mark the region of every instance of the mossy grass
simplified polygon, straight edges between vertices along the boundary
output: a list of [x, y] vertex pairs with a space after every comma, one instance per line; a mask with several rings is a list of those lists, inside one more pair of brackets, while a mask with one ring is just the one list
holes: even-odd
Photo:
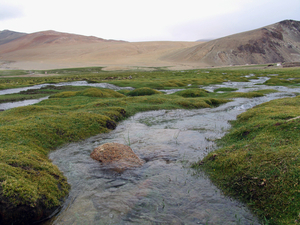
[[[203, 69], [179, 71], [158, 70], [150, 71], [112, 71], [110, 72], [104, 71], [99, 67], [93, 67], [89, 68], [76, 68], [41, 71], [24, 71], [24, 75], [30, 72], [54, 74], [58, 74], [56, 76], [34, 77], [11, 77], [1, 76], [1, 74], [9, 73], [9, 75], [19, 75], [22, 71], [16, 71], [12, 70], [8, 71], [0, 71], [0, 90], [3, 89], [29, 86], [37, 84], [53, 83], [79, 81], [84, 80], [90, 83], [108, 82], [109, 83], [124, 87], [128, 86], [136, 88], [147, 87], [154, 89], [161, 89], [180, 88], [184, 89], [192, 87], [192, 89], [201, 85], [219, 84], [226, 81], [242, 81], [246, 82], [261, 76], [267, 76], [271, 79], [265, 83], [267, 84], [274, 85], [298, 85], [300, 77], [299, 68], [269, 69], [264, 69], [242, 68], [238, 67], [234, 68]], [[294, 78], [296, 80], [290, 80], [290, 78]], [[246, 76], [250, 74], [252, 76]]]
[[143, 96], [147, 95], [162, 94], [162, 92], [146, 87], [142, 87], [144, 88], [138, 88], [127, 93], [125, 94], [128, 96]]
[[[6, 110], [0, 113], [0, 164], [3, 169], [0, 173], [0, 195], [4, 201], [12, 210], [19, 205], [25, 205], [33, 208], [42, 206], [48, 208], [55, 207], [61, 204], [63, 197], [67, 195], [69, 186], [65, 177], [50, 161], [47, 157], [48, 153], [63, 144], [70, 142], [78, 141], [99, 133], [107, 132], [112, 128], [114, 123], [138, 112], [163, 109], [194, 109], [217, 106], [228, 101], [229, 98], [244, 97], [254, 97], [261, 96], [266, 93], [259, 91], [247, 93], [232, 92], [228, 93], [207, 93], [208, 95], [202, 97], [198, 96], [193, 98], [176, 95], [170, 95], [158, 94], [142, 96], [126, 97], [127, 91], [117, 92], [110, 90], [94, 88], [78, 88], [53, 91], [53, 93], [42, 93], [52, 97], [35, 105]], [[176, 88], [193, 88], [202, 85], [216, 84], [226, 81], [246, 81], [262, 76], [278, 77], [284, 79], [300, 77], [299, 69], [289, 69], [279, 70], [256, 70], [220, 69], [180, 71], [156, 71], [138, 72], [134, 71], [86, 73], [73, 75], [68, 73], [50, 77], [30, 77], [0, 78], [0, 89], [29, 86], [44, 83], [53, 83], [82, 80], [90, 82], [107, 82], [121, 86], [129, 86], [137, 88], [155, 88], [159, 89]], [[268, 206], [266, 202], [262, 201], [255, 206], [259, 215], [264, 216], [269, 219], [276, 217], [269, 214], [270, 209], [266, 214], [261, 213], [259, 204], [263, 206]], [[254, 138], [257, 142], [253, 148], [259, 146], [268, 146], [267, 139], [259, 138]], [[273, 120], [297, 116], [282, 113], [278, 115], [273, 115]], [[253, 130], [267, 127], [268, 123], [262, 120], [260, 128], [254, 126]], [[261, 183], [266, 181], [271, 184], [267, 177], [257, 175]], [[272, 150], [277, 148], [279, 141], [272, 141]], [[297, 145], [290, 142], [285, 142], [287, 149]], [[224, 182], [232, 182], [230, 175], [224, 177]], [[243, 145], [242, 140], [235, 140], [236, 146]], [[289, 179], [284, 177], [279, 181], [290, 183]], [[251, 73], [255, 74], [249, 78], [245, 76]], [[291, 86], [298, 86], [295, 81]], [[284, 150], [278, 148], [278, 153]], [[289, 165], [282, 161], [282, 165]], [[265, 161], [269, 160], [267, 154]], [[232, 161], [237, 163], [232, 156]], [[245, 136], [249, 138], [253, 136], [249, 135]]]
[[69, 91], [78, 91], [87, 89], [89, 87], [83, 86], [60, 86], [48, 85], [50, 86], [43, 87], [40, 89], [31, 89], [24, 91], [19, 92], [21, 93], [12, 94], [0, 95], [0, 103], [10, 102], [21, 101], [31, 99], [36, 99], [52, 95], [57, 93]]
[[271, 89], [266, 89], [264, 90], [260, 90], [248, 92], [232, 92], [218, 93], [217, 97], [218, 96], [222, 96], [224, 98], [250, 98], [261, 97], [267, 94], [279, 92], [277, 90]]
[[213, 91], [216, 92], [220, 92], [218, 91], [225, 92], [230, 92], [238, 90], [239, 89], [235, 88], [224, 87], [222, 88], [218, 88]]
[[208, 93], [209, 92], [203, 89], [199, 89], [199, 88], [197, 89], [189, 89], [181, 91], [175, 93], [173, 94], [178, 95], [184, 97], [205, 97], [209, 95]]
[[50, 96], [50, 98], [60, 98], [67, 97], [80, 96], [84, 96], [102, 98], [113, 98], [124, 97], [124, 95], [113, 90], [108, 89], [92, 88], [88, 88], [82, 91], [76, 91], [78, 92], [71, 91], [63, 92]]
[[5, 198], [6, 206], [13, 208], [22, 205], [26, 205], [33, 208], [42, 206], [49, 209], [60, 205], [63, 198], [67, 195], [69, 188], [66, 178], [63, 175], [51, 162], [47, 157], [48, 153], [58, 147], [66, 143], [78, 141], [99, 133], [108, 132], [110, 127], [107, 124], [113, 124], [118, 121], [142, 111], [165, 109], [193, 109], [211, 107], [230, 101], [226, 99], [206, 98], [195, 98], [187, 99], [182, 96], [158, 94], [142, 96], [128, 97], [122, 94], [112, 90], [96, 88], [86, 88], [88, 89], [77, 91], [67, 91], [55, 94], [48, 99], [34, 105], [24, 107], [20, 107], [0, 112], [0, 130], [1, 134], [0, 143], [0, 163], [3, 169], [0, 173], [0, 195]]
[[[107, 121], [118, 121], [139, 112], [144, 111], [164, 109], [194, 109], [218, 106], [218, 105], [229, 101], [228, 99], [211, 97], [206, 95], [202, 97], [186, 98], [179, 95], [170, 95], [158, 94], [132, 97], [128, 97], [113, 90], [96, 88], [89, 88], [79, 91], [68, 91], [59, 93], [52, 95], [49, 99], [32, 106], [21, 107], [1, 112], [0, 125], [0, 129], [2, 134], [0, 142], [1, 154], [1, 163], [5, 166], [6, 170], [2, 172], [0, 179], [2, 186], [3, 194], [8, 197], [13, 205], [23, 204], [38, 205], [37, 201], [43, 200], [43, 204], [48, 207], [52, 207], [59, 204], [59, 199], [67, 193], [68, 185], [65, 178], [51, 162], [47, 158], [48, 152], [65, 143], [80, 140], [95, 134], [108, 131], [107, 126]], [[49, 178], [49, 187], [55, 186], [63, 188], [59, 193], [57, 188], [48, 189], [47, 187], [39, 186], [40, 179], [38, 174], [49, 174], [42, 177], [44, 179]], [[27, 193], [25, 196], [17, 194], [19, 186], [25, 188], [21, 193]], [[21, 186], [24, 182], [28, 186]], [[43, 195], [47, 192], [47, 196]]]
[[271, 101], [257, 106], [238, 116], [237, 120], [232, 122], [233, 126], [229, 133], [222, 138], [219, 143], [221, 148], [207, 155], [202, 162], [197, 163], [192, 167], [206, 171], [212, 181], [220, 187], [225, 194], [238, 198], [249, 205], [253, 210], [261, 219], [269, 224], [293, 224], [299, 220], [300, 206], [300, 153], [299, 149], [300, 143], [300, 106], [300, 97], [295, 97]]

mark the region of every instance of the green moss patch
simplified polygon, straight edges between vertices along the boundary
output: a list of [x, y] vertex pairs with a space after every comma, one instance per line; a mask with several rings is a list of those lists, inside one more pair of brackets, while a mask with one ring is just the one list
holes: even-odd
[[116, 126], [116, 122], [138, 112], [145, 111], [163, 109], [191, 109], [208, 107], [212, 107], [230, 101], [225, 99], [203, 98], [193, 98], [189, 99], [176, 95], [164, 95], [157, 91], [143, 88], [141, 93], [156, 93], [152, 95], [129, 97], [112, 90], [93, 88], [88, 88], [81, 91], [70, 91], [58, 93], [53, 95], [48, 99], [37, 104], [24, 107], [20, 107], [0, 112], [0, 130], [1, 134], [0, 141], [0, 162], [2, 170], [0, 172], [0, 196], [2, 196], [2, 201], [6, 208], [13, 208], [17, 209], [20, 205], [24, 205], [34, 208], [42, 207], [49, 209], [59, 206], [70, 188], [66, 179], [56, 166], [51, 163], [47, 156], [50, 151], [66, 143], [78, 141], [94, 135], [108, 131]]
[[205, 157], [202, 162], [194, 165], [195, 168], [200, 168], [206, 171], [214, 182], [223, 190], [225, 194], [236, 197], [248, 204], [259, 217], [270, 224], [293, 224], [299, 219], [300, 199], [300, 131], [300, 119], [296, 117], [300, 116], [300, 97], [276, 100], [257, 106], [238, 116], [237, 120], [232, 122], [234, 126], [229, 133], [223, 137], [219, 144], [223, 147]]
[[[53, 165], [47, 157], [49, 152], [66, 143], [81, 140], [100, 133], [107, 132], [114, 127], [116, 122], [142, 111], [165, 109], [191, 109], [216, 106], [229, 101], [228, 98], [245, 97], [257, 97], [268, 93], [260, 91], [247, 93], [205, 93], [201, 89], [185, 91], [183, 95], [164, 95], [153, 89], [188, 88], [204, 85], [217, 84], [227, 81], [246, 81], [262, 76], [270, 76], [269, 85], [278, 84], [278, 80], [283, 84], [297, 86], [300, 78], [300, 68], [267, 70], [228, 68], [181, 71], [134, 71], [105, 72], [98, 68], [72, 68], [74, 69], [48, 70], [48, 74], [57, 72], [57, 76], [45, 77], [21, 77], [9, 78], [5, 75], [29, 74], [28, 72], [16, 71], [2, 71], [0, 79], [0, 89], [31, 86], [37, 84], [79, 81], [85, 80], [91, 83], [106, 82], [123, 87], [132, 87], [137, 88], [134, 95], [124, 96], [132, 92], [123, 90], [118, 92], [98, 88], [76, 87], [48, 87], [44, 89], [0, 97], [0, 101], [21, 100], [52, 95], [49, 99], [35, 105], [17, 108], [0, 112], [0, 182], [1, 216], [5, 215], [4, 210], [9, 209], [12, 214], [20, 205], [32, 209], [42, 208], [51, 209], [60, 205], [62, 200], [68, 194], [69, 186], [66, 179], [57, 167]], [[217, 152], [208, 156], [205, 160], [204, 166], [213, 179], [228, 193], [238, 193], [242, 200], [253, 206], [257, 213], [271, 222], [286, 223], [297, 219], [299, 196], [298, 183], [299, 177], [298, 148], [298, 120], [288, 120], [299, 116], [299, 97], [289, 100], [285, 99], [260, 106], [240, 116], [234, 126], [234, 130], [223, 139], [224, 148]], [[250, 79], [244, 76], [250, 74], [254, 74]], [[36, 71], [43, 74], [47, 71]], [[19, 216], [18, 212], [12, 216]], [[276, 77], [270, 75], [276, 73]]]
[[134, 90], [127, 93], [128, 96], [143, 96], [147, 95], [162, 94], [162, 92], [146, 87], [142, 88], [138, 88]]
[[225, 87], [221, 88], [218, 88], [213, 91], [215, 92], [230, 92], [238, 90], [237, 88], [232, 88]]
[[271, 78], [264, 83], [265, 85], [276, 86], [286, 86], [291, 85], [298, 84], [300, 83], [300, 79], [299, 78], [297, 79], [292, 79], [292, 80], [288, 78], [287, 79], [278, 77], [273, 77]]
[[204, 97], [208, 96], [208, 92], [206, 90], [202, 89], [189, 89], [185, 90], [174, 93], [176, 95], [178, 95], [186, 98], [191, 97]]
[[124, 97], [124, 95], [113, 90], [107, 89], [93, 88], [89, 88], [82, 91], [71, 91], [63, 92], [50, 96], [50, 98], [63, 98], [77, 96], [83, 96], [94, 97], [103, 98], [120, 97]]

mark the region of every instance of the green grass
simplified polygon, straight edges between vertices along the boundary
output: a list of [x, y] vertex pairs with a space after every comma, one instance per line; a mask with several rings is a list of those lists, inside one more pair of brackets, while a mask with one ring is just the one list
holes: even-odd
[[300, 97], [275, 100], [257, 106], [238, 116], [237, 120], [232, 122], [233, 127], [230, 131], [218, 144], [222, 147], [206, 156], [203, 161], [194, 165], [193, 167], [206, 171], [212, 181], [220, 187], [224, 193], [237, 198], [248, 204], [259, 217], [270, 224], [293, 224], [299, 219], [300, 207], [300, 119], [290, 120], [300, 115]]
[[162, 94], [162, 92], [146, 87], [142, 87], [144, 88], [138, 88], [129, 92], [126, 93], [127, 96], [143, 96], [147, 95]]
[[[299, 68], [269, 69], [254, 69], [250, 66], [247, 68], [237, 67], [233, 68], [203, 69], [180, 71], [157, 70], [153, 71], [115, 71], [111, 72], [103, 71], [101, 67], [80, 68], [76, 68], [40, 71], [28, 71], [0, 70], [0, 90], [10, 88], [30, 86], [36, 84], [68, 82], [83, 80], [91, 83], [106, 82], [123, 87], [129, 86], [136, 88], [148, 87], [154, 89], [163, 89], [180, 88], [184, 89], [197, 87], [201, 85], [219, 84], [225, 81], [242, 81], [246, 82], [250, 79], [254, 79], [261, 76], [268, 76], [273, 74], [277, 74], [277, 76], [270, 76], [271, 80], [266, 82], [266, 84], [275, 85], [298, 85], [300, 77]], [[21, 73], [27, 74], [30, 72], [56, 74], [58, 76], [38, 77], [21, 77], [9, 78], [1, 75], [9, 74], [10, 75], [18, 75]], [[288, 78], [295, 78], [297, 79], [290, 82]], [[253, 74], [255, 75], [249, 78], [244, 76]]]
[[52, 95], [49, 99], [32, 106], [21, 107], [1, 112], [0, 123], [0, 131], [2, 135], [0, 140], [1, 156], [0, 161], [5, 170], [2, 170], [0, 177], [2, 184], [3, 195], [9, 199], [10, 203], [14, 206], [22, 204], [26, 204], [32, 206], [43, 204], [47, 207], [53, 207], [60, 204], [59, 199], [66, 195], [68, 188], [67, 181], [54, 165], [47, 159], [48, 152], [65, 143], [77, 141], [99, 133], [108, 131], [107, 126], [107, 121], [113, 121], [113, 123], [142, 111], [165, 109], [196, 109], [217, 106], [230, 100], [223, 98], [210, 98], [206, 92], [204, 97], [200, 97], [186, 98], [179, 95], [168, 95], [158, 94], [132, 97], [128, 97], [112, 90], [96, 88], [89, 88], [81, 91], [70, 91], [62, 92]]
[[68, 194], [69, 186], [66, 179], [58, 169], [47, 157], [48, 153], [58, 147], [65, 143], [78, 141], [99, 133], [108, 132], [111, 125], [119, 121], [142, 111], [165, 109], [191, 109], [209, 107], [214, 107], [218, 105], [230, 101], [226, 99], [202, 98], [197, 98], [187, 99], [182, 96], [158, 94], [132, 97], [128, 97], [112, 90], [96, 88], [88, 88], [88, 89], [77, 91], [67, 91], [54, 94], [47, 100], [42, 101], [38, 104], [29, 106], [16, 108], [0, 112], [0, 162], [1, 166], [0, 177], [0, 195], [5, 201], [5, 207], [13, 209], [21, 205], [25, 205], [32, 208], [39, 207], [44, 207], [48, 209], [59, 206], [63, 198]]
[[218, 88], [213, 91], [216, 92], [220, 92], [218, 91], [226, 92], [230, 92], [238, 90], [237, 88], [232, 88], [224, 87], [222, 88]]
[[14, 94], [0, 95], [0, 103], [10, 102], [21, 101], [31, 99], [36, 99], [44, 97], [58, 93], [66, 91], [78, 91], [87, 89], [89, 87], [81, 86], [56, 86], [58, 87], [51, 85], [38, 89], [31, 89], [26, 91], [22, 91], [19, 93]]
[[[81, 80], [85, 80], [89, 82], [106, 82], [124, 87], [128, 86], [145, 89], [154, 93], [154, 89], [183, 88], [182, 92], [170, 95], [161, 94], [130, 96], [126, 96], [131, 91], [123, 90], [117, 92], [110, 90], [96, 88], [76, 87], [64, 87], [58, 88], [50, 87], [37, 91], [30, 91], [13, 95], [1, 96], [0, 100], [11, 99], [31, 98], [39, 96], [52, 95], [49, 99], [34, 105], [7, 110], [0, 113], [0, 162], [1, 166], [0, 175], [0, 197], [5, 207], [14, 210], [18, 206], [50, 208], [58, 206], [67, 194], [70, 188], [65, 177], [51, 162], [47, 157], [49, 152], [65, 143], [78, 141], [100, 133], [107, 132], [119, 121], [133, 115], [138, 112], [163, 109], [195, 109], [209, 107], [214, 107], [238, 97], [257, 97], [276, 91], [272, 89], [246, 93], [233, 92], [219, 93], [209, 93], [197, 88], [201, 85], [217, 84], [226, 81], [247, 81], [258, 77], [276, 73], [277, 81], [272, 80], [271, 85], [276, 85], [289, 78], [300, 78], [300, 69], [295, 68], [279, 69], [221, 69], [178, 71], [146, 71], [104, 72], [99, 69], [95, 70], [82, 69], [75, 69], [48, 71], [48, 73], [58, 73], [58, 76], [46, 77], [0, 78], [0, 89], [29, 86], [36, 84], [66, 82]], [[297, 119], [293, 122], [286, 120], [298, 115], [297, 103], [299, 98], [294, 98], [276, 103], [264, 104], [240, 116], [233, 131], [224, 138], [223, 147], [215, 156], [210, 154], [205, 160], [204, 166], [215, 182], [221, 179], [220, 186], [225, 192], [238, 197], [252, 205], [253, 209], [261, 218], [265, 217], [272, 223], [288, 223], [296, 218], [299, 196], [296, 191], [298, 179], [298, 144], [299, 137], [295, 133], [298, 129]], [[283, 85], [298, 86], [298, 79]], [[254, 185], [256, 192], [250, 192], [249, 185]], [[250, 78], [246, 78], [250, 73], [255, 75]], [[267, 195], [271, 200], [266, 200]], [[293, 202], [288, 205], [287, 201]]]
[[209, 92], [203, 89], [199, 89], [199, 88], [197, 89], [189, 89], [181, 91], [174, 93], [174, 95], [178, 95], [184, 97], [205, 97], [209, 95], [208, 93]]
[[0, 70], [0, 77], [9, 76], [22, 75], [26, 75], [30, 73], [29, 71], [19, 70]]

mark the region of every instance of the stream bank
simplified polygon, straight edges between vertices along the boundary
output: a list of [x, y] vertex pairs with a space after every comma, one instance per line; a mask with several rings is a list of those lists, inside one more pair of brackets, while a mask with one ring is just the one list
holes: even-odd
[[[256, 105], [275, 99], [295, 96], [294, 93], [300, 93], [300, 89], [291, 89], [284, 87], [272, 87], [280, 92], [257, 98], [239, 98], [215, 108], [210, 108], [194, 110], [163, 110], [140, 113], [120, 123], [115, 130], [107, 134], [98, 135], [79, 143], [72, 143], [58, 149], [50, 154], [50, 158], [66, 176], [71, 186], [70, 195], [61, 212], [45, 224], [260, 224], [257, 218], [242, 204], [226, 197], [216, 188], [204, 174], [195, 174], [189, 165], [200, 160], [210, 152], [216, 149], [214, 140], [219, 139], [230, 129], [229, 121], [236, 119], [237, 115]], [[108, 142], [115, 142], [129, 145], [139, 157], [147, 161], [142, 167], [120, 173], [115, 173], [89, 157], [92, 150], [98, 146]], [[252, 82], [237, 82], [211, 86], [206, 88], [212, 90], [223, 86], [237, 88], [244, 91], [266, 89], [270, 87], [256, 84], [265, 81], [261, 79]]]
[[[136, 223], [156, 223], [152, 218], [160, 217], [166, 214], [166, 217], [159, 221], [170, 221], [169, 219], [179, 214], [180, 218], [176, 223], [184, 223], [184, 221], [191, 221], [191, 211], [185, 214], [181, 214], [174, 209], [182, 205], [182, 209], [189, 208], [195, 209], [194, 214], [197, 214], [195, 221], [198, 219], [198, 223], [203, 223], [203, 221], [214, 223], [217, 221], [233, 221], [233, 223], [241, 220], [252, 223], [256, 219], [245, 220], [240, 218], [237, 220], [232, 220], [232, 216], [227, 218], [227, 214], [231, 214], [226, 211], [227, 205], [231, 206], [232, 204], [225, 202], [221, 208], [225, 211], [222, 217], [220, 213], [213, 213], [214, 220], [210, 220], [210, 216], [199, 216], [204, 209], [199, 206], [206, 205], [201, 201], [195, 204], [189, 206], [187, 203], [192, 189], [196, 189], [199, 193], [201, 190], [197, 187], [201, 187], [206, 190], [204, 194], [208, 192], [208, 189], [214, 189], [213, 185], [206, 188], [195, 180], [196, 188], [192, 185], [193, 181], [188, 179], [183, 182], [181, 180], [186, 177], [190, 178], [188, 174], [190, 174], [189, 164], [196, 160], [200, 160], [208, 152], [214, 149], [213, 142], [219, 133], [221, 137], [226, 131], [226, 125], [218, 127], [218, 124], [226, 123], [226, 115], [223, 122], [216, 120], [217, 116], [207, 109], [203, 109], [203, 111], [193, 110], [185, 110], [155, 111], [162, 114], [162, 115], [151, 112], [137, 121], [134, 120], [143, 114], [138, 114], [128, 121], [133, 120], [133, 125], [129, 125], [129, 129], [124, 132], [120, 132], [121, 138], [116, 136], [108, 137], [101, 137], [93, 143], [99, 144], [105, 140], [110, 141], [123, 139], [125, 143], [132, 146], [136, 145], [135, 151], [143, 150], [145, 152], [138, 152], [141, 158], [147, 160], [146, 168], [142, 167], [145, 171], [135, 170], [128, 171], [129, 177], [133, 177], [130, 181], [132, 188], [123, 183], [117, 178], [121, 175], [121, 181], [128, 180], [126, 173], [121, 174], [115, 174], [100, 165], [94, 174], [99, 182], [102, 182], [101, 177], [109, 178], [108, 182], [101, 183], [101, 189], [94, 193], [90, 194], [90, 198], [95, 198], [102, 193], [108, 194], [99, 198], [100, 203], [104, 198], [108, 206], [97, 206], [99, 203], [92, 201], [93, 207], [85, 207], [85, 205], [90, 205], [91, 199], [88, 199], [80, 204], [75, 199], [81, 199], [81, 195], [76, 194], [70, 205], [68, 202], [64, 205], [68, 207], [67, 213], [73, 213], [68, 210], [78, 206], [80, 209], [85, 208], [90, 212], [95, 212], [94, 207], [97, 213], [90, 217], [82, 216], [90, 221], [91, 224], [104, 222], [116, 224], [117, 223], [134, 223], [134, 221], [128, 221], [122, 216], [126, 213], [126, 219], [129, 212], [135, 212], [133, 207], [137, 204], [128, 204], [126, 199], [127, 193], [127, 187], [138, 191], [143, 190], [148, 187], [151, 196], [150, 200], [147, 197], [147, 190], [146, 195], [137, 193], [132, 190], [132, 196], [140, 196], [133, 202], [138, 204], [145, 196], [146, 203], [149, 200], [150, 209], [148, 214], [139, 215], [140, 209], [136, 211], [137, 216]], [[244, 99], [239, 98], [246, 101], [236, 105], [224, 104], [230, 107], [225, 109], [221, 107], [214, 109], [221, 110], [221, 119], [228, 110], [229, 114], [234, 116], [233, 109], [242, 111], [255, 105], [276, 98], [287, 96], [293, 96], [293, 93], [278, 93], [266, 96], [266, 98]], [[114, 203], [109, 200], [115, 198], [111, 191], [105, 192], [107, 186], [109, 187], [116, 188], [115, 192], [120, 191], [119, 195], [124, 197], [124, 199], [117, 198], [117, 205], [124, 201], [123, 207], [128, 206], [127, 210], [123, 211], [119, 214], [110, 213], [107, 221], [105, 215], [101, 214], [102, 210], [108, 208]], [[90, 162], [90, 157], [84, 162], [85, 156], [80, 154], [83, 152], [86, 154], [93, 149], [84, 150], [80, 147], [79, 151], [76, 149], [77, 143], [72, 147], [71, 152], [76, 152], [80, 158], [73, 157], [75, 161], [72, 161], [73, 155], [68, 155], [62, 166], [68, 165], [68, 169], [72, 172], [76, 171], [73, 166], [83, 161], [87, 166]], [[161, 194], [166, 197], [162, 199], [162, 208], [166, 209], [167, 204], [172, 206], [172, 202], [168, 199], [176, 199], [176, 197], [168, 197], [168, 193], [174, 192], [178, 190], [178, 194], [184, 203], [179, 203], [168, 209], [167, 213], [161, 210], [155, 211], [161, 201]], [[182, 184], [182, 188], [178, 185], [172, 184], [178, 188], [174, 189], [176, 190], [166, 188], [163, 184], [165, 177], [155, 177], [160, 174], [172, 174], [173, 171], [179, 171], [169, 180], [173, 181], [177, 179]], [[76, 183], [88, 183], [94, 179], [88, 174], [84, 174], [84, 180], [76, 180], [73, 184], [68, 174], [69, 183], [76, 189]], [[63, 215], [64, 209], [57, 219], [52, 223], [57, 223], [62, 218], [63, 224], [69, 224], [68, 219]], [[84, 195], [91, 193], [90, 188], [85, 186], [83, 190]], [[83, 218], [77, 212], [71, 216], [72, 221], [75, 218]], [[140, 132], [134, 134], [138, 139], [136, 142], [131, 135], [131, 130]], [[79, 172], [88, 171], [82, 164], [79, 168]], [[136, 172], [147, 175], [146, 177], [140, 176], [134, 178]], [[203, 149], [201, 147], [206, 140], [210, 144]], [[146, 185], [138, 185], [142, 180], [147, 180]], [[210, 208], [209, 215], [213, 210], [214, 206], [205, 206]], [[139, 208], [147, 209], [144, 203]], [[59, 159], [63, 160], [63, 153], [61, 152]], [[68, 171], [59, 168], [67, 175]], [[148, 182], [153, 183], [153, 186], [149, 186]], [[262, 86], [258, 87], [252, 87], [258, 89], [264, 87]], [[189, 143], [195, 143], [190, 148]], [[157, 126], [157, 129], [148, 129]], [[250, 91], [250, 86], [245, 89]], [[82, 177], [78, 172], [77, 177]], [[146, 137], [152, 137], [148, 141]], [[112, 217], [117, 220], [109, 220]], [[211, 120], [216, 122], [207, 123]], [[154, 136], [157, 131], [159, 135]], [[153, 174], [152, 169], [157, 172]], [[97, 184], [91, 182], [92, 186]], [[153, 167], [149, 168], [152, 162]], [[143, 218], [150, 218], [148, 221]], [[201, 113], [205, 117], [200, 117]], [[204, 136], [197, 135], [203, 133]], [[189, 172], [184, 172], [187, 168]], [[191, 186], [186, 186], [189, 182]], [[155, 195], [159, 197], [157, 201]], [[153, 204], [151, 198], [155, 200]], [[145, 146], [141, 145], [144, 141]], [[185, 133], [186, 130], [191, 133]], [[206, 198], [205, 201], [211, 201]], [[184, 140], [180, 139], [184, 136]], [[112, 186], [108, 185], [112, 182]], [[37, 107], [42, 107], [42, 104]], [[125, 190], [122, 190], [123, 185]], [[238, 215], [233, 216], [238, 218]], [[216, 197], [212, 195], [213, 199]], [[219, 191], [215, 189], [217, 193]], [[220, 201], [216, 201], [221, 204]], [[185, 220], [181, 217], [185, 217]], [[162, 166], [166, 164], [167, 166]]]

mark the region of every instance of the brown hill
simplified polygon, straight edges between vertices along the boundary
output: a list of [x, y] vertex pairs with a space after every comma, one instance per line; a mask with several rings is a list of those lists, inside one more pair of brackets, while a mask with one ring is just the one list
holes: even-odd
[[45, 31], [24, 35], [26, 36], [21, 36], [20, 38], [13, 40], [8, 43], [0, 48], [0, 54], [3, 54], [24, 49], [28, 49], [38, 47], [46, 47], [53, 44], [65, 44], [69, 45], [71, 44], [92, 43], [111, 42], [115, 42], [117, 41], [110, 40], [106, 40], [104, 39], [91, 36], [87, 36], [65, 33], [58, 32], [50, 30], [49, 31]]
[[53, 31], [46, 31], [29, 34], [20, 37], [7, 43], [0, 45], [0, 68], [29, 69], [44, 69], [77, 67], [98, 66], [106, 67], [107, 70], [140, 68], [141, 67], [162, 67], [166, 66], [172, 69], [189, 69], [210, 66], [242, 65], [247, 64], [257, 64], [300, 61], [300, 21], [285, 20], [281, 22], [258, 29], [225, 37], [202, 43], [198, 42], [175, 42], [167, 41], [145, 42], [130, 42], [111, 40], [107, 40], [95, 37], [64, 33]]
[[232, 65], [257, 64], [271, 63], [300, 61], [300, 21], [286, 20], [281, 22], [258, 29], [221, 38], [186, 49], [178, 51], [172, 54], [166, 55], [162, 59], [175, 62], [185, 62], [205, 64], [213, 66]]
[[26, 35], [26, 33], [14, 32], [15, 31], [6, 30], [2, 30], [4, 31], [0, 31], [0, 45], [7, 43], [21, 37]]
[[178, 63], [164, 62], [158, 59], [163, 55], [169, 54], [173, 51], [193, 46], [200, 43], [192, 42], [128, 42], [111, 40], [107, 40], [99, 38], [51, 31], [45, 31], [27, 35], [0, 46], [0, 61], [5, 62], [5, 68], [34, 69], [46, 69], [91, 66], [103, 66], [109, 69], [124, 69], [134, 67], [176, 66]]

